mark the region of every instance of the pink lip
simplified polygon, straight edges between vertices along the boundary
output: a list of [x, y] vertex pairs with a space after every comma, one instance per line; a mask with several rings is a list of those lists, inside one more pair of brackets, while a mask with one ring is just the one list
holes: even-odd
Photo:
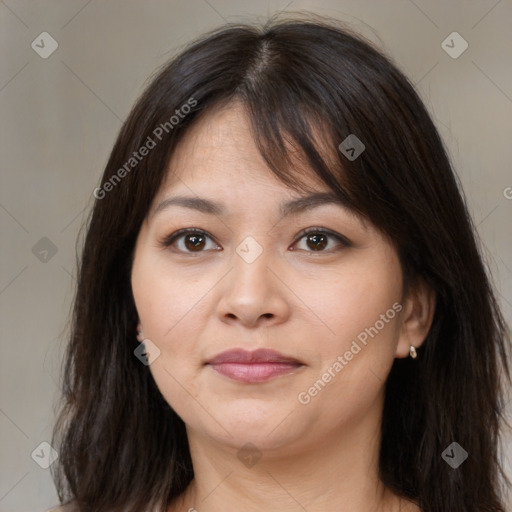
[[261, 349], [251, 352], [241, 349], [234, 349], [222, 353], [209, 360], [206, 364], [211, 366], [217, 372], [227, 377], [241, 382], [252, 383], [263, 382], [277, 376], [287, 374], [302, 366], [302, 363], [296, 359], [285, 356], [275, 351], [267, 349]]

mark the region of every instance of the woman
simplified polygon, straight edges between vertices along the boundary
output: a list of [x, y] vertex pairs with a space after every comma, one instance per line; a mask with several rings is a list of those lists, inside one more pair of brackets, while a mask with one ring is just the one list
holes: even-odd
[[488, 510], [505, 512], [502, 490], [506, 477], [500, 466], [497, 447], [506, 387], [510, 382], [509, 338], [476, 245], [473, 227], [443, 144], [420, 98], [400, 71], [367, 41], [336, 23], [313, 19], [269, 22], [265, 27], [226, 26], [193, 43], [159, 72], [132, 110], [119, 135], [98, 188], [81, 260], [72, 332], [66, 360], [63, 406], [52, 440], [60, 453], [55, 477], [60, 500], [81, 511], [147, 511], [290, 510], [462, 512]]

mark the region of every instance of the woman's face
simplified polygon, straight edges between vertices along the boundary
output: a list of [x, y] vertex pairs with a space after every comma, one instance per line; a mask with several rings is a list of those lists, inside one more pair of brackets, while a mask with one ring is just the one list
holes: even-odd
[[[172, 156], [169, 172], [140, 231], [132, 271], [132, 288], [144, 339], [148, 339], [150, 358], [160, 352], [149, 368], [163, 396], [187, 425], [187, 433], [210, 437], [235, 448], [250, 442], [260, 449], [295, 449], [331, 441], [342, 433], [355, 432], [361, 423], [380, 416], [385, 381], [395, 357], [406, 356], [402, 346], [402, 273], [396, 250], [373, 226], [354, 215], [340, 203], [311, 201], [307, 208], [285, 208], [286, 203], [310, 194], [293, 192], [270, 172], [255, 146], [244, 111], [235, 105], [210, 115], [193, 127]], [[209, 363], [221, 353], [234, 349], [249, 351], [268, 349], [279, 352], [284, 359], [270, 357], [264, 362], [235, 362], [228, 358], [216, 364]], [[308, 174], [308, 185], [317, 192], [331, 192]], [[297, 171], [306, 176], [308, 171], [297, 163]], [[191, 199], [185, 201], [170, 203], [176, 197]], [[174, 236], [178, 230], [186, 229], [191, 232]]]

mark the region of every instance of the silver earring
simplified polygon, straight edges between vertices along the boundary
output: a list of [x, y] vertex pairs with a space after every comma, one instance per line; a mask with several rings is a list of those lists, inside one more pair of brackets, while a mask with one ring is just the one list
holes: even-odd
[[417, 357], [417, 353], [416, 349], [412, 344], [410, 347], [409, 354], [412, 359], [416, 359]]

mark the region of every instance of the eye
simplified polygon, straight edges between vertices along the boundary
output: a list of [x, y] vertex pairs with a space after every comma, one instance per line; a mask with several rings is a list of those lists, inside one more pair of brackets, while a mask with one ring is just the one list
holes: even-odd
[[305, 239], [305, 245], [313, 250], [304, 249], [309, 252], [330, 252], [330, 250], [324, 250], [329, 243], [329, 239], [335, 239], [341, 247], [335, 248], [333, 250], [339, 250], [342, 248], [352, 246], [351, 242], [344, 236], [323, 228], [309, 228], [303, 231], [299, 237], [299, 241]]
[[[303, 231], [299, 236], [298, 241], [305, 239], [306, 249], [298, 248], [309, 252], [329, 252], [338, 250], [352, 245], [350, 241], [342, 235], [323, 228], [315, 228], [313, 227]], [[197, 228], [184, 228], [173, 233], [160, 242], [162, 247], [169, 247], [175, 245], [179, 252], [190, 253], [200, 253], [207, 249], [207, 244], [208, 240], [213, 241], [213, 238], [206, 232]], [[329, 239], [334, 240], [338, 242], [338, 247], [331, 248], [324, 250], [329, 244]], [[213, 243], [213, 250], [219, 250], [219, 246]]]
[[[186, 228], [177, 231], [164, 239], [160, 244], [164, 247], [169, 247], [173, 245], [177, 242], [178, 249], [180, 252], [191, 253], [198, 253], [203, 252], [203, 250], [207, 244], [207, 240], [213, 240], [209, 234], [202, 230], [195, 228]], [[219, 247], [215, 244], [214, 244], [214, 249]], [[179, 242], [182, 242], [181, 247]]]

